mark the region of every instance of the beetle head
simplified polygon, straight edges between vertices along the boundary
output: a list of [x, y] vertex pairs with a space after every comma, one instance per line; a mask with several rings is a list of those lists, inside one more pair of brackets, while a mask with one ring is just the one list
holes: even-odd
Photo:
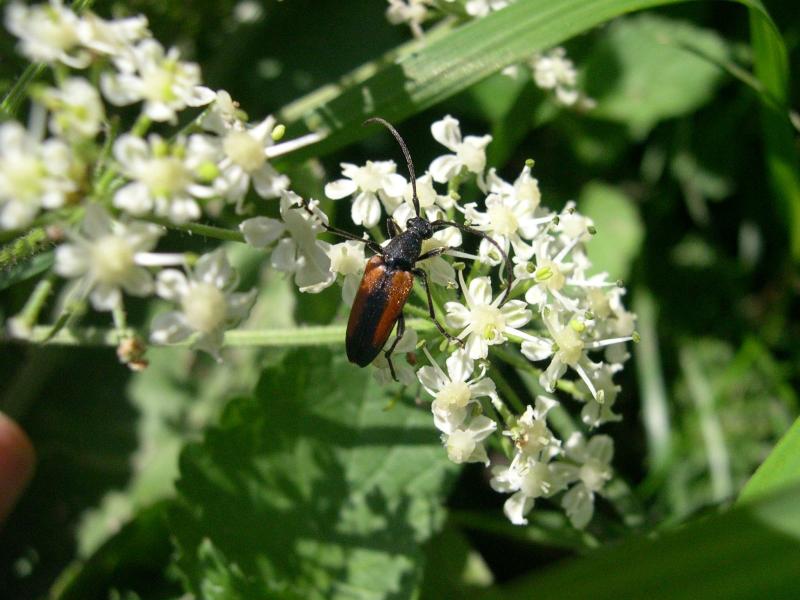
[[426, 240], [431, 238], [433, 234], [433, 229], [430, 222], [425, 219], [418, 217], [413, 217], [407, 220], [407, 230], [412, 231], [422, 239]]

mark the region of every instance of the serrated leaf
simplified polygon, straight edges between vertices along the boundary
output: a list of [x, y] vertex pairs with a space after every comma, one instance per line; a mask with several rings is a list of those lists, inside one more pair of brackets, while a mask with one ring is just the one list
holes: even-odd
[[190, 446], [182, 455], [178, 489], [185, 506], [171, 515], [171, 525], [180, 553], [180, 566], [190, 591], [200, 595], [211, 577], [203, 565], [212, 547], [216, 558], [224, 557], [230, 577], [219, 571], [219, 560], [215, 560], [214, 582], [236, 581], [232, 597], [251, 597], [252, 590], [261, 590], [260, 597], [305, 598], [364, 598], [411, 597], [421, 579], [423, 557], [420, 544], [439, 528], [443, 518], [442, 499], [454, 470], [443, 452], [428, 411], [402, 402], [386, 411], [392, 393], [373, 382], [369, 372], [349, 365], [344, 359], [321, 350], [292, 353], [281, 366], [265, 370], [255, 396], [234, 401], [225, 411], [220, 426], [210, 430], [203, 443]]
[[721, 61], [728, 57], [728, 46], [718, 34], [690, 23], [652, 14], [647, 14], [623, 19], [611, 24], [602, 40], [585, 65], [587, 93], [598, 102], [591, 115], [627, 124], [634, 136], [643, 138], [658, 121], [695, 111], [712, 98], [717, 85], [725, 75], [716, 65], [681, 47], [689, 42], [709, 56]]

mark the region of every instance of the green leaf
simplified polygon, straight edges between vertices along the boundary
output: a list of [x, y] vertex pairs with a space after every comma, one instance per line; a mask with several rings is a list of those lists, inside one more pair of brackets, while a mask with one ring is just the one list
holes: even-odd
[[[295, 135], [311, 129], [324, 134], [323, 139], [292, 154], [293, 161], [327, 153], [363, 137], [370, 133], [360, 125], [365, 118], [376, 115], [397, 122], [454, 95], [507, 66], [524, 60], [535, 52], [547, 49], [620, 15], [648, 8], [679, 3], [687, 0], [520, 0], [506, 8], [469, 23], [420, 45], [413, 44], [389, 60], [363, 66], [341, 80], [340, 91], [334, 86], [328, 85], [285, 107], [279, 113], [280, 119], [289, 125], [289, 135]], [[784, 48], [777, 29], [759, 0], [729, 0], [751, 8], [763, 25], [763, 30], [774, 48]], [[785, 62], [775, 68], [788, 72]]]
[[779, 442], [765, 461], [758, 469], [743, 489], [739, 497], [739, 501], [748, 501], [773, 492], [781, 488], [794, 485], [800, 482], [800, 419], [797, 419], [789, 430]]
[[689, 43], [720, 62], [728, 57], [728, 49], [724, 41], [718, 34], [690, 23], [652, 14], [647, 14], [613, 22], [585, 65], [586, 92], [598, 102], [590, 116], [627, 124], [633, 136], [639, 138], [644, 137], [659, 121], [695, 111], [712, 98], [716, 87], [725, 75], [715, 64], [680, 47]]
[[797, 592], [797, 574], [800, 569], [800, 488], [795, 487], [783, 492], [683, 526], [680, 530], [665, 533], [655, 540], [645, 537], [639, 537], [614, 547], [604, 547], [586, 558], [578, 559], [512, 583], [486, 595], [484, 599], [583, 598], [616, 600], [620, 598], [641, 598], [649, 600], [684, 598], [722, 599], [729, 600], [759, 598], [793, 598]]
[[60, 575], [50, 591], [50, 599], [55, 600], [85, 600], [91, 598], [106, 598], [113, 587], [136, 587], [149, 598], [155, 597], [155, 586], [157, 582], [169, 588], [163, 576], [171, 551], [164, 513], [167, 502], [161, 502], [142, 510], [134, 519], [125, 525], [87, 560], [75, 562]]
[[179, 565], [190, 591], [202, 597], [246, 598], [259, 593], [288, 598], [361, 598], [410, 597], [421, 581], [423, 555], [420, 544], [441, 526], [444, 514], [441, 504], [455, 467], [447, 461], [427, 410], [402, 401], [385, 411], [393, 397], [386, 387], [375, 384], [369, 371], [355, 368], [339, 356], [333, 359], [327, 351], [306, 351], [290, 354], [281, 366], [265, 370], [255, 396], [231, 402], [223, 415], [220, 426], [209, 430], [203, 442], [186, 448], [181, 459], [181, 475], [177, 488], [185, 506], [171, 515], [171, 527], [180, 552]]
[[624, 278], [628, 276], [632, 262], [637, 255], [644, 237], [644, 227], [637, 208], [628, 197], [617, 188], [600, 182], [591, 182], [583, 188], [579, 201], [580, 211], [593, 219], [598, 233], [587, 243], [587, 250], [593, 262], [595, 272], [606, 271], [613, 279]]

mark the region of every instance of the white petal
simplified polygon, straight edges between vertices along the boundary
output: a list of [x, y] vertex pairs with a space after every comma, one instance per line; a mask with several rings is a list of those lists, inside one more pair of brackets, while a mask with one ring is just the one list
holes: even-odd
[[162, 298], [176, 302], [179, 302], [189, 291], [189, 284], [185, 274], [176, 269], [166, 269], [159, 272], [156, 281], [156, 293]]
[[331, 199], [337, 200], [351, 195], [355, 193], [357, 189], [356, 183], [350, 179], [340, 179], [326, 184], [324, 191], [326, 196]]
[[153, 278], [149, 271], [142, 267], [135, 267], [130, 269], [126, 274], [125, 280], [121, 284], [125, 291], [129, 294], [136, 296], [144, 297], [150, 295], [153, 291], [154, 287], [153, 282]]
[[609, 464], [613, 458], [614, 448], [613, 439], [607, 435], [596, 435], [589, 440], [586, 449], [588, 455], [604, 464]]
[[592, 517], [594, 508], [593, 496], [583, 484], [577, 484], [570, 489], [564, 496], [562, 500], [562, 505], [573, 526], [578, 529], [582, 529], [588, 524]]
[[491, 281], [489, 277], [477, 277], [469, 283], [468, 289], [465, 295], [471, 308], [481, 305], [489, 305], [492, 301], [492, 296]]
[[220, 289], [226, 289], [236, 282], [236, 275], [228, 260], [224, 249], [220, 248], [199, 258], [194, 269], [194, 277], [199, 281], [211, 284]]
[[516, 329], [522, 327], [530, 321], [532, 317], [531, 311], [527, 309], [526, 303], [518, 300], [510, 300], [500, 310], [506, 320], [506, 325]]
[[386, 194], [394, 198], [402, 198], [407, 184], [406, 180], [402, 175], [394, 173], [386, 175], [384, 182], [383, 189]]
[[417, 376], [420, 382], [429, 394], [434, 396], [448, 383], [445, 377], [437, 367], [431, 366], [422, 366], [417, 372]]
[[158, 314], [152, 321], [151, 327], [150, 342], [157, 344], [163, 344], [176, 343], [184, 340], [192, 334], [193, 330], [186, 324], [185, 319], [182, 313], [175, 311]]
[[294, 240], [290, 238], [284, 238], [279, 241], [273, 251], [270, 258], [270, 263], [274, 269], [284, 272], [293, 272], [298, 268], [297, 261], [297, 246]]
[[141, 216], [151, 211], [153, 207], [153, 200], [146, 185], [140, 182], [134, 182], [126, 185], [119, 189], [115, 194], [113, 200], [114, 206], [134, 216]]
[[451, 381], [456, 382], [466, 382], [473, 373], [474, 363], [463, 350], [457, 350], [450, 355], [446, 361], [447, 370]]
[[503, 507], [504, 513], [513, 525], [526, 525], [529, 521], [524, 517], [534, 506], [534, 499], [526, 496], [520, 491], [515, 493], [506, 500]]
[[451, 179], [461, 170], [462, 164], [458, 158], [452, 154], [447, 154], [434, 159], [429, 168], [429, 170], [434, 180], [439, 183], [446, 183]]
[[483, 336], [472, 334], [469, 337], [466, 343], [465, 348], [471, 358], [475, 360], [486, 358], [488, 355], [488, 342]]
[[458, 302], [450, 301], [445, 304], [446, 318], [447, 325], [457, 329], [463, 329], [467, 327], [471, 321], [470, 311], [464, 306]]
[[553, 354], [551, 341], [541, 338], [530, 336], [534, 339], [527, 339], [522, 342], [521, 349], [522, 354], [531, 361], [536, 361], [545, 360]]
[[55, 272], [61, 276], [69, 278], [78, 277], [87, 272], [89, 258], [85, 249], [75, 244], [63, 244], [57, 247], [55, 257]]
[[271, 244], [283, 235], [285, 228], [284, 224], [279, 220], [261, 216], [243, 221], [239, 227], [247, 243], [257, 248], [263, 248]]
[[214, 91], [207, 87], [198, 85], [193, 88], [190, 96], [186, 100], [187, 105], [194, 107], [206, 105], [215, 100], [216, 94]]
[[356, 225], [362, 225], [366, 228], [374, 227], [379, 221], [381, 216], [381, 205], [376, 195], [372, 193], [362, 192], [356, 196], [351, 209], [351, 218]]
[[91, 304], [97, 311], [110, 311], [121, 305], [122, 300], [122, 296], [119, 288], [112, 285], [100, 283], [92, 290], [90, 296]]
[[452, 151], [456, 151], [458, 146], [462, 143], [460, 128], [458, 120], [447, 114], [442, 120], [434, 122], [431, 127], [431, 132], [434, 139]]

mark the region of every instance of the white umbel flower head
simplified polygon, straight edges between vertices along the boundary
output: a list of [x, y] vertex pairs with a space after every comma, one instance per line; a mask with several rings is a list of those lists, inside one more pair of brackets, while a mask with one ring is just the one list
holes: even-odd
[[302, 199], [292, 191], [283, 192], [280, 204], [281, 221], [264, 217], [257, 217], [243, 221], [239, 226], [248, 243], [258, 248], [263, 248], [278, 241], [271, 255], [271, 264], [275, 269], [293, 275], [295, 283], [302, 292], [316, 293], [330, 286], [336, 280], [336, 275], [330, 269], [330, 259], [327, 254], [330, 244], [317, 239], [317, 235], [325, 229], [320, 224], [320, 219], [327, 223], [327, 216], [318, 209], [318, 202], [314, 200], [308, 201], [308, 207], [314, 214], [313, 216], [304, 209]]
[[123, 106], [144, 100], [143, 114], [154, 121], [163, 121], [176, 122], [178, 112], [189, 106], [197, 107], [207, 104], [214, 100], [216, 95], [212, 90], [201, 85], [200, 67], [195, 63], [180, 61], [178, 49], [172, 47], [167, 53], [160, 43], [152, 39], [145, 39], [132, 49], [129, 57], [119, 58], [116, 63], [120, 73], [104, 73], [101, 79], [101, 89], [108, 100], [113, 104]]
[[0, 125], [0, 229], [16, 229], [28, 226], [42, 208], [53, 209], [61, 207], [65, 202], [67, 195], [77, 189], [77, 184], [72, 178], [72, 165], [70, 148], [62, 141], [57, 139], [42, 141], [33, 136], [18, 123], [12, 121]]
[[[267, 199], [279, 197], [289, 187], [289, 178], [276, 170], [267, 160], [267, 150], [273, 143], [271, 135], [276, 123], [271, 115], [254, 127], [248, 128], [243, 124], [231, 126], [223, 131], [220, 137], [204, 136], [192, 136], [191, 142], [197, 146], [199, 152], [215, 158], [219, 173], [214, 182], [215, 190], [231, 202], [235, 202], [237, 211], [241, 212], [242, 204], [252, 182], [256, 193], [261, 197]], [[220, 112], [218, 125], [223, 122], [224, 115]]]
[[51, 111], [50, 128], [54, 134], [71, 139], [94, 138], [100, 130], [105, 116], [104, 106], [96, 88], [89, 83], [86, 79], [76, 77], [63, 80], [57, 88], [48, 88], [42, 93], [41, 102]]
[[180, 342], [197, 333], [193, 347], [204, 350], [219, 360], [219, 350], [222, 344], [225, 330], [238, 324], [248, 315], [256, 296], [256, 289], [243, 293], [232, 292], [238, 283], [238, 277], [228, 261], [224, 250], [220, 248], [200, 258], [188, 277], [181, 271], [174, 269], [167, 269], [160, 272], [157, 279], [156, 290], [160, 297], [180, 304], [180, 310], [160, 314], [153, 320], [150, 339], [153, 343], [166, 344]]
[[512, 429], [503, 432], [503, 434], [511, 438], [520, 453], [529, 458], [548, 461], [560, 452], [560, 442], [548, 427], [546, 420], [547, 413], [559, 403], [554, 399], [541, 395], [536, 398], [535, 406], [527, 406], [525, 412], [521, 415]]
[[342, 299], [345, 304], [351, 305], [354, 299], [365, 268], [365, 260], [364, 243], [353, 240], [348, 240], [341, 243], [332, 245], [326, 250], [330, 261], [330, 272], [343, 275], [344, 279], [342, 291]]
[[392, 213], [401, 203], [406, 184], [405, 178], [397, 173], [394, 161], [369, 161], [362, 167], [348, 163], [341, 163], [342, 172], [345, 178], [328, 183], [325, 187], [325, 195], [335, 201], [355, 194], [351, 210], [351, 217], [354, 223], [368, 228], [377, 225], [381, 216], [381, 201], [384, 205], [388, 213]]
[[466, 427], [455, 430], [448, 434], [444, 434], [442, 437], [449, 459], [456, 464], [479, 462], [488, 466], [490, 461], [482, 442], [496, 430], [496, 423], [484, 415], [479, 415], [471, 419]]
[[587, 442], [582, 434], [576, 432], [571, 435], [565, 446], [566, 458], [573, 463], [558, 463], [559, 474], [568, 482], [576, 482], [563, 497], [562, 504], [573, 526], [579, 529], [583, 528], [590, 522], [594, 509], [594, 495], [598, 493], [602, 494], [605, 485], [612, 477], [613, 471], [610, 465], [614, 451], [613, 439], [606, 435], [595, 435]]
[[139, 216], [153, 212], [166, 217], [176, 223], [183, 223], [199, 218], [202, 212], [196, 198], [207, 198], [214, 194], [212, 189], [196, 182], [192, 166], [198, 162], [180, 139], [171, 145], [156, 134], [151, 134], [146, 141], [136, 136], [125, 134], [116, 139], [113, 150], [120, 172], [132, 181], [115, 192], [113, 202], [116, 207], [132, 215]]
[[153, 292], [153, 278], [144, 265], [152, 264], [153, 255], [149, 252], [156, 244], [164, 230], [159, 226], [137, 222], [127, 223], [112, 220], [104, 209], [97, 205], [91, 204], [86, 207], [86, 212], [79, 232], [68, 234], [70, 242], [57, 247], [55, 259], [55, 270], [60, 276], [77, 280], [73, 294], [80, 298], [88, 294], [93, 307], [100, 311], [110, 311], [120, 306], [122, 301], [122, 291], [135, 296], [147, 296]]
[[466, 136], [463, 140], [458, 120], [447, 114], [443, 119], [432, 124], [431, 131], [434, 139], [443, 145], [454, 153], [441, 156], [437, 158], [431, 163], [429, 170], [434, 180], [440, 183], [445, 183], [460, 173], [464, 169], [472, 173], [482, 176], [486, 163], [486, 147], [492, 140], [491, 135], [477, 136]]
[[386, 11], [387, 20], [392, 24], [407, 24], [410, 28], [414, 36], [418, 38], [424, 34], [421, 25], [428, 17], [428, 0], [388, 0], [389, 5]]
[[485, 17], [491, 12], [499, 10], [509, 5], [512, 0], [467, 0], [465, 7], [467, 14], [473, 17], [478, 18]]
[[466, 339], [465, 347], [470, 358], [474, 359], [487, 358], [489, 346], [507, 341], [506, 333], [522, 337], [526, 334], [518, 330], [531, 320], [532, 314], [526, 307], [524, 302], [517, 300], [508, 301], [501, 307], [500, 302], [503, 297], [502, 292], [493, 301], [490, 277], [477, 277], [467, 286], [463, 278], [463, 272], [459, 271], [458, 276], [467, 306], [453, 301], [446, 303], [447, 321], [450, 326], [462, 330], [458, 337], [462, 340]]
[[509, 466], [497, 466], [492, 469], [493, 476], [490, 482], [491, 487], [501, 493], [513, 493], [504, 504], [504, 513], [511, 522], [516, 525], [524, 525], [528, 522], [525, 516], [532, 509], [537, 498], [552, 496], [562, 490], [565, 485], [564, 479], [552, 463], [542, 460], [537, 460], [518, 452]]
[[575, 105], [582, 96], [576, 88], [577, 80], [577, 74], [573, 62], [567, 57], [564, 48], [558, 47], [545, 54], [535, 54], [531, 62], [534, 81], [539, 88], [546, 90], [553, 90], [559, 103], [566, 106]]
[[50, 0], [49, 4], [41, 4], [29, 7], [17, 2], [12, 3], [6, 11], [5, 24], [8, 30], [20, 39], [20, 52], [32, 61], [51, 64], [59, 62], [73, 68], [84, 68], [90, 63], [90, 54], [80, 45], [79, 18], [70, 8], [64, 8], [62, 0]]
[[420, 368], [417, 375], [425, 390], [434, 398], [431, 408], [435, 426], [445, 434], [450, 434], [463, 426], [473, 405], [477, 403], [480, 397], [496, 398], [495, 384], [486, 376], [486, 369], [482, 368], [476, 377], [472, 377], [474, 369], [474, 362], [464, 351], [457, 351], [450, 355], [446, 361], [447, 371], [446, 374], [425, 350], [431, 365]]

